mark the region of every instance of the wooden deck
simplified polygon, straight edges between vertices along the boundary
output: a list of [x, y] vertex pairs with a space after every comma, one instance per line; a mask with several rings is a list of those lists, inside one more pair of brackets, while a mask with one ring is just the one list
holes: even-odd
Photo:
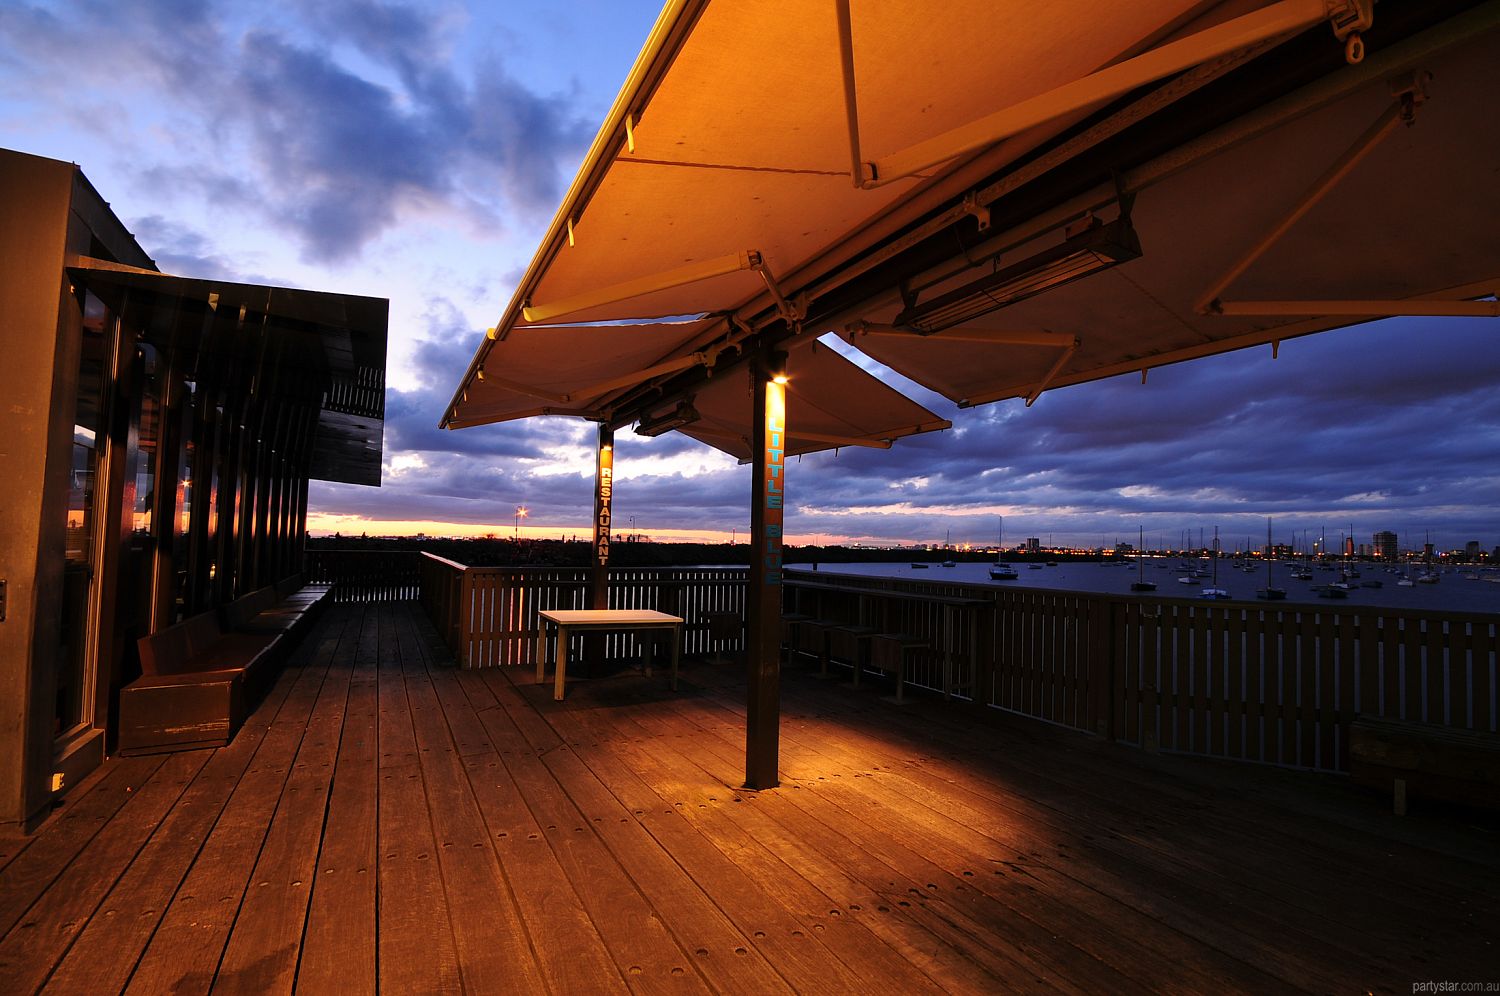
[[0, 839], [0, 992], [116, 992], [621, 992], [1222, 991], [1411, 992], [1414, 980], [1500, 982], [1500, 834], [1448, 813], [1390, 817], [1387, 801], [1357, 792], [1339, 777], [1149, 754], [1011, 716], [971, 717], [925, 702], [898, 708], [864, 692], [790, 672], [785, 681], [782, 788], [757, 794], [736, 789], [744, 769], [740, 669], [689, 661], [679, 694], [634, 674], [574, 683], [559, 704], [522, 669], [454, 670], [414, 602], [334, 605], [247, 726], [227, 749], [111, 761], [29, 839]]

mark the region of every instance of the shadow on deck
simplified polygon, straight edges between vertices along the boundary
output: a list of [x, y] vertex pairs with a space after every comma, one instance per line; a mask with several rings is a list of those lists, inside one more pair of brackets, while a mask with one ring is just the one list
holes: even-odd
[[913, 991], [1410, 991], [1414, 980], [1495, 980], [1500, 957], [1500, 857], [1495, 833], [1444, 814], [1387, 815], [1385, 802], [1334, 777], [1150, 755], [1005, 714], [979, 719], [918, 702], [901, 710], [870, 695], [789, 672], [784, 682], [783, 788], [743, 793], [743, 681], [738, 667], [688, 663], [679, 695], [634, 674], [572, 684], [562, 704], [521, 670], [456, 671], [414, 602], [334, 605], [237, 739], [226, 749], [111, 761], [30, 839], [0, 841], [0, 991], [302, 992]]

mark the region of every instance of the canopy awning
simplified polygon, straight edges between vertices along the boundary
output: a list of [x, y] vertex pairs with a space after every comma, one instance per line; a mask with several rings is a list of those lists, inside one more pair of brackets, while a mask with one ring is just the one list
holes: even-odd
[[[1494, 238], [1500, 134], [1485, 125], [1500, 96], [1500, 61], [1493, 58], [1500, 4], [1382, 2], [1369, 23], [1369, 4], [1290, 0], [1254, 5], [1175, 0], [1140, 5], [1067, 0], [1038, 9], [1021, 3], [851, 4], [841, 0], [669, 2], [493, 337], [482, 343], [442, 421], [449, 428], [492, 420], [475, 380], [492, 352], [535, 325], [706, 315], [690, 337], [640, 368], [653, 376], [614, 390], [589, 412], [620, 424], [649, 413], [665, 396], [687, 397], [754, 347], [786, 348], [834, 330], [876, 359], [962, 405], [1037, 395], [1046, 389], [1395, 314], [1479, 313], [1500, 275], [1500, 239]], [[1073, 252], [1112, 225], [1129, 243]], [[695, 352], [702, 357], [665, 376], [657, 367]], [[932, 318], [941, 303], [958, 324]], [[1345, 61], [1362, 44], [1363, 62]]]
[[[789, 408], [796, 416], [788, 421], [785, 455], [792, 456], [847, 446], [888, 448], [896, 439], [924, 432], [949, 428], [952, 424], [878, 380], [824, 344], [813, 342], [788, 357], [786, 391]], [[706, 382], [688, 401], [698, 419], [680, 426], [681, 432], [747, 462], [752, 456], [752, 385], [748, 369], [742, 367]]]
[[[711, 320], [596, 326], [519, 327], [492, 349], [461, 402], [455, 427], [513, 420], [543, 415], [572, 415], [600, 421], [608, 420], [611, 402], [622, 390], [711, 361], [693, 346], [715, 323]], [[795, 399], [797, 418], [788, 442], [788, 456], [844, 446], [888, 446], [895, 438], [952, 425], [824, 346], [813, 342], [790, 358], [788, 392]], [[665, 413], [683, 405], [681, 432], [741, 459], [749, 459], [752, 417], [746, 367], [742, 366], [710, 379], [688, 397], [665, 399], [660, 407]]]
[[538, 326], [517, 329], [486, 352], [485, 362], [466, 387], [450, 426], [454, 428], [546, 415], [573, 415], [597, 419], [604, 417], [608, 400], [622, 390], [698, 363], [692, 345], [713, 322], [694, 321], [585, 326]]
[[386, 299], [171, 275], [82, 256], [69, 258], [68, 269], [84, 276], [90, 288], [100, 294], [128, 294], [131, 317], [154, 347], [174, 352], [183, 368], [204, 379], [212, 367], [217, 382], [229, 383], [232, 374], [266, 403], [308, 405], [318, 412], [307, 476], [317, 480], [378, 486], [381, 482], [388, 305]]

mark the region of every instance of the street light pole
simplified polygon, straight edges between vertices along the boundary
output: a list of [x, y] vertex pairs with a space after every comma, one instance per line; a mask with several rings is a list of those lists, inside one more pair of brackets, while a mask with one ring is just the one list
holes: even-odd
[[525, 505], [518, 505], [516, 509], [515, 516], [514, 537], [516, 542], [519, 543], [519, 523], [520, 519], [529, 516], [529, 511]]

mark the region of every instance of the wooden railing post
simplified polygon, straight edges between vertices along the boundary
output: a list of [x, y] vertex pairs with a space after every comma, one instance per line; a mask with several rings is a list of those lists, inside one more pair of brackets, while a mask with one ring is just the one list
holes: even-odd
[[1093, 599], [1090, 615], [1090, 633], [1087, 675], [1091, 690], [1094, 732], [1103, 739], [1114, 740], [1116, 736], [1114, 717], [1117, 688], [1116, 649], [1120, 634], [1121, 605], [1112, 598]]
[[469, 568], [464, 568], [458, 572], [456, 581], [457, 597], [455, 601], [453, 625], [458, 637], [455, 654], [459, 667], [466, 668], [473, 666], [473, 636], [474, 582]]

